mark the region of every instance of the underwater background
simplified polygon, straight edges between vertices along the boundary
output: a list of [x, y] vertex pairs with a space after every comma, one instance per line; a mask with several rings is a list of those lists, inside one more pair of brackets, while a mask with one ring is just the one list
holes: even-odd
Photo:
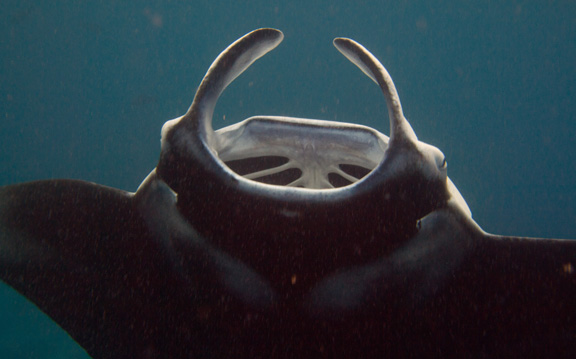
[[[76, 178], [133, 191], [156, 165], [160, 148], [160, 129], [164, 122], [185, 113], [206, 70], [220, 52], [239, 37], [258, 27], [274, 27], [283, 31], [286, 39], [278, 48], [254, 64], [225, 91], [216, 108], [214, 127], [219, 128], [255, 115], [281, 115], [361, 123], [388, 133], [387, 110], [379, 88], [333, 48], [332, 39], [340, 35], [358, 40], [382, 61], [396, 83], [405, 113], [420, 139], [441, 149], [449, 161], [448, 173], [470, 206], [475, 220], [488, 232], [509, 235], [576, 239], [576, 101], [576, 2], [571, 0], [545, 1], [317, 1], [73, 1], [3, 0], [0, 4], [0, 185], [50, 178]], [[46, 316], [5, 284], [0, 283], [0, 358], [88, 358], [85, 352]]]

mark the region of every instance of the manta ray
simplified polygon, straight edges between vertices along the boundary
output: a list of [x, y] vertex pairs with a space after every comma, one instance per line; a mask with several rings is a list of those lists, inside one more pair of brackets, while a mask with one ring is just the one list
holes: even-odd
[[396, 88], [386, 69], [366, 48], [349, 38], [335, 38], [334, 46], [381, 88], [388, 108], [390, 131], [389, 137], [369, 127], [348, 123], [274, 116], [257, 116], [215, 131], [211, 119], [220, 93], [241, 73], [282, 41], [284, 35], [276, 29], [258, 29], [240, 38], [219, 55], [206, 73], [186, 114], [163, 125], [159, 163], [134, 193], [77, 180], [46, 180], [0, 187], [0, 278], [42, 309], [94, 358], [322, 358], [568, 356], [576, 353], [576, 241], [498, 236], [484, 232], [475, 222], [465, 201], [447, 175], [446, 159], [440, 150], [419, 140], [404, 115]]

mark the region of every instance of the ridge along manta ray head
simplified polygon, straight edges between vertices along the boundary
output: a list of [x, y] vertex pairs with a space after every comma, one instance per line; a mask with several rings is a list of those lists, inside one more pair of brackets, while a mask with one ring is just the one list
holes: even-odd
[[50, 180], [0, 187], [0, 278], [34, 302], [95, 358], [164, 357], [168, 358], [339, 357], [441, 357], [525, 355], [573, 356], [576, 327], [576, 241], [495, 236], [484, 232], [474, 221], [464, 199], [447, 176], [445, 156], [436, 148], [419, 141], [403, 114], [397, 91], [387, 71], [369, 51], [351, 39], [335, 38], [334, 46], [379, 86], [388, 105], [390, 137], [368, 127], [353, 124], [286, 117], [256, 116], [214, 132], [211, 120], [218, 97], [235, 78], [284, 39], [280, 30], [260, 29], [241, 37], [218, 56], [205, 76], [186, 115], [164, 124], [159, 164], [133, 193], [76, 180]]

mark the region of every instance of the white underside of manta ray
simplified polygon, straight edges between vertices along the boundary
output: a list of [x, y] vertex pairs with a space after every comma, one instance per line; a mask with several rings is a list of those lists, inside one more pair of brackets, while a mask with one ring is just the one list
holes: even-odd
[[0, 187], [0, 278], [32, 301], [58, 323], [94, 358], [202, 358], [431, 357], [576, 356], [576, 241], [495, 236], [485, 232], [474, 222], [469, 207], [447, 175], [446, 159], [440, 150], [419, 140], [403, 114], [398, 94], [389, 73], [367, 49], [349, 38], [336, 38], [333, 45], [381, 88], [389, 111], [390, 137], [371, 128], [354, 124], [277, 116], [256, 116], [214, 132], [211, 121], [218, 97], [235, 78], [284, 39], [282, 32], [272, 29], [258, 29], [239, 39], [218, 56], [205, 76], [186, 115], [164, 124], [159, 164], [133, 193], [76, 180], [48, 180]]

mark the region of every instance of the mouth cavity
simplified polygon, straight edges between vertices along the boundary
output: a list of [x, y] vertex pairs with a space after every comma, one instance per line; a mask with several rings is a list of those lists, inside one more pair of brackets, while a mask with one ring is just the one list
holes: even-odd
[[[234, 172], [245, 178], [266, 184], [282, 186], [294, 186], [304, 188], [304, 184], [298, 182], [303, 176], [303, 171], [294, 164], [290, 162], [289, 158], [278, 156], [261, 156], [229, 161], [224, 163]], [[331, 188], [337, 188], [346, 186], [354, 183], [360, 180], [374, 169], [351, 164], [339, 164], [336, 171], [328, 172], [327, 176], [327, 180]], [[318, 181], [314, 187], [317, 187], [325, 181]]]

